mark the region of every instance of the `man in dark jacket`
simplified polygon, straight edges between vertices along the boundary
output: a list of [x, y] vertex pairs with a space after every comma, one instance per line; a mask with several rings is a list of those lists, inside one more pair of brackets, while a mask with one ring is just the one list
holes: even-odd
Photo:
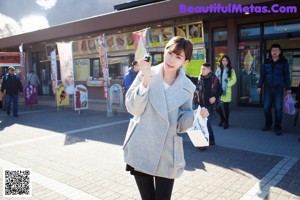
[[281, 56], [281, 48], [279, 44], [273, 44], [271, 47], [271, 58], [267, 59], [261, 68], [260, 72], [260, 76], [257, 88], [257, 92], [260, 96], [262, 88], [262, 85], [264, 85], [264, 106], [265, 120], [265, 125], [262, 130], [265, 131], [270, 130], [273, 122], [272, 119], [272, 114], [271, 109], [274, 102], [275, 106], [275, 124], [274, 126], [276, 135], [282, 135], [281, 125], [282, 117], [283, 101], [284, 91], [285, 88], [286, 94], [291, 93], [291, 85], [290, 76], [289, 65], [287, 60]]
[[[139, 71], [139, 66], [137, 61], [133, 61], [132, 66], [133, 67], [130, 67], [127, 73], [124, 78], [124, 91], [125, 89], [124, 93], [126, 94], [126, 93], [130, 87], [137, 75]], [[130, 119], [131, 118], [134, 116], [130, 114], [128, 114]]]
[[18, 117], [18, 106], [19, 92], [23, 93], [23, 89], [22, 84], [19, 78], [14, 72], [15, 72], [15, 68], [14, 67], [10, 67], [8, 68], [8, 72], [5, 76], [2, 82], [1, 89], [2, 94], [3, 94], [5, 89], [6, 93], [5, 98], [6, 105], [6, 109], [7, 115], [10, 115], [10, 110], [12, 100], [13, 102], [13, 115], [14, 117]]
[[199, 77], [198, 76], [198, 81], [196, 85], [196, 91], [195, 91], [193, 100], [195, 105], [199, 105], [208, 109], [210, 115], [208, 117], [207, 126], [209, 134], [209, 142], [210, 146], [215, 144], [215, 140], [213, 130], [211, 124], [211, 117], [213, 113], [216, 109], [219, 99], [223, 92], [221, 86], [221, 85], [218, 79], [212, 71], [211, 66], [209, 63], [204, 63], [201, 68], [201, 73]]
[[132, 67], [130, 67], [127, 73], [124, 78], [124, 83], [125, 91], [127, 91], [131, 85], [139, 71], [139, 66], [137, 61], [135, 61], [132, 63]]

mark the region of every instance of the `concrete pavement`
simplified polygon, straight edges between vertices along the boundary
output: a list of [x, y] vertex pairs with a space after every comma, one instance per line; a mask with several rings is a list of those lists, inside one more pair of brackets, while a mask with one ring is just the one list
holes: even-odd
[[[0, 166], [1, 170], [5, 168], [11, 169], [28, 168], [32, 169], [32, 195], [31, 199], [130, 199], [140, 199], [138, 191], [133, 178], [125, 169], [122, 152], [122, 146], [128, 122], [127, 115], [122, 109], [118, 109], [117, 116], [107, 119], [105, 110], [106, 105], [100, 102], [90, 103], [88, 110], [79, 115], [69, 107], [57, 111], [53, 97], [40, 97], [39, 105], [29, 106], [20, 105], [20, 118], [7, 117], [5, 112], [0, 112]], [[300, 120], [297, 127], [292, 126], [292, 116], [284, 116], [283, 127], [284, 132], [282, 136], [277, 136], [271, 131], [265, 132], [259, 131], [263, 124], [263, 113], [261, 108], [232, 107], [230, 128], [226, 130], [213, 125], [217, 145], [210, 147], [205, 151], [200, 151], [192, 145], [187, 135], [183, 134], [186, 160], [186, 169], [182, 177], [175, 181], [172, 199], [184, 200], [213, 199], [226, 199], [230, 200], [241, 199], [300, 199], [300, 144], [297, 140], [300, 136]], [[217, 124], [218, 120], [216, 114], [212, 120], [212, 124]], [[0, 198], [9, 199], [2, 196], [4, 191], [0, 190]], [[1, 176], [0, 187], [4, 187]]]

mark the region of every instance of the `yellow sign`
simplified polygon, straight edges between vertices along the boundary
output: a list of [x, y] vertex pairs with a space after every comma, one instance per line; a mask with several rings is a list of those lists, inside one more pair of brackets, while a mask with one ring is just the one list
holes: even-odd
[[200, 74], [201, 67], [202, 65], [205, 61], [205, 49], [194, 49], [193, 53], [193, 57], [191, 61], [189, 63], [185, 68], [185, 71], [187, 75], [194, 77], [198, 77]]
[[56, 91], [56, 100], [57, 106], [60, 106], [69, 105], [69, 97], [65, 91], [64, 90], [64, 86], [61, 84], [59, 84]]

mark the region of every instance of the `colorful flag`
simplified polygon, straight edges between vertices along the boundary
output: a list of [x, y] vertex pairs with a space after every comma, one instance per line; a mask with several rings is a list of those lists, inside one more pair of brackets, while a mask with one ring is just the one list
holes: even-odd
[[65, 43], [63, 42], [57, 42], [57, 46], [59, 55], [60, 63], [60, 68], [62, 84], [63, 84], [65, 92], [69, 95], [74, 94], [75, 87], [74, 80], [73, 58], [72, 51], [72, 42]]
[[25, 77], [25, 55], [23, 51], [23, 42], [19, 47], [20, 54], [20, 58], [21, 72], [21, 82], [24, 83]]
[[147, 53], [147, 37], [148, 29], [144, 29], [146, 30], [139, 31], [134, 33], [134, 39], [135, 55], [135, 60], [143, 59], [144, 57]]
[[57, 67], [56, 54], [56, 50], [54, 49], [51, 53], [51, 73], [52, 89], [54, 94], [55, 94], [57, 86]]
[[107, 98], [107, 93], [109, 86], [109, 70], [107, 66], [108, 65], [107, 60], [107, 46], [105, 36], [104, 34], [98, 37], [98, 47], [100, 50], [100, 60], [103, 72], [103, 81], [104, 97]]

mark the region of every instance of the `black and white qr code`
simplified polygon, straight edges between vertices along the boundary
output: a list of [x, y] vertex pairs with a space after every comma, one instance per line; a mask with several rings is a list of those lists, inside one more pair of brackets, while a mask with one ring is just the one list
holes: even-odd
[[4, 188], [3, 192], [5, 197], [21, 197], [19, 196], [26, 197], [30, 197], [31, 195], [31, 170], [29, 169], [18, 169], [14, 170], [10, 169], [4, 169], [4, 179], [3, 177], [4, 182], [3, 186]]

